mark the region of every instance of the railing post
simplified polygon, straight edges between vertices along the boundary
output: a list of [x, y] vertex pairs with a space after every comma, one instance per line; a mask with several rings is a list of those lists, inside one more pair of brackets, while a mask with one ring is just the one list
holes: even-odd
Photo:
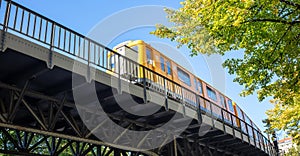
[[263, 135], [262, 136], [262, 141], [264, 152], [266, 152], [265, 143], [265, 139]]
[[250, 140], [249, 131], [249, 125], [246, 121], [246, 125], [245, 123], [247, 134], [249, 146], [251, 144]]
[[180, 85], [182, 97], [182, 104], [183, 114], [185, 117], [186, 113], [185, 106], [184, 98], [183, 87], [181, 86]]
[[240, 125], [241, 129], [240, 127], [241, 138], [242, 142], [244, 142], [243, 137], [243, 132], [242, 123], [242, 121], [244, 125], [245, 123], [245, 122], [239, 118]]
[[259, 138], [258, 136], [259, 144], [260, 149], [262, 149], [261, 140], [261, 135], [262, 135], [259, 131]]
[[143, 70], [143, 85], [144, 99], [144, 103], [147, 104], [147, 98], [146, 85], [146, 72], [145, 74], [146, 71], [144, 66], [142, 66]]
[[116, 55], [118, 58], [118, 62], [116, 62], [115, 61], [115, 65], [117, 63], [118, 65], [118, 94], [121, 94], [122, 92], [122, 91], [121, 88], [122, 90], [121, 85], [121, 68], [120, 70], [121, 66], [120, 63], [121, 65], [121, 58], [120, 60], [121, 55]]
[[212, 103], [210, 102], [209, 101], [210, 107], [211, 118], [212, 124], [213, 129], [215, 127], [214, 122], [214, 118], [213, 120], [214, 117], [212, 107]]
[[224, 124], [225, 120], [224, 122], [225, 118], [224, 120], [224, 113], [223, 115], [224, 112], [222, 107], [221, 109], [221, 115], [222, 119], [223, 129], [224, 134], [226, 134], [225, 123]]
[[[5, 39], [6, 41], [5, 32], [9, 31], [8, 30], [8, 24], [10, 13], [11, 4], [11, 0], [9, 0], [7, 3], [6, 8], [4, 20], [2, 32], [1, 48], [0, 50], [4, 52], [5, 48]], [[2, 3], [2, 1], [0, 1], [0, 6]]]
[[230, 113], [231, 122], [232, 126], [232, 131], [234, 138], [236, 137], [235, 134], [234, 128], [235, 130], [234, 126], [235, 126], [233, 121], [233, 117], [231, 116], [234, 116]]
[[199, 98], [201, 97], [195, 94], [196, 98], [197, 109], [198, 117], [198, 122], [201, 126], [202, 123], [202, 119], [201, 108], [201, 106]]
[[268, 138], [267, 141], [265, 137], [266, 150], [269, 155], [270, 153], [269, 148], [268, 145], [269, 145], [268, 142]]
[[[256, 136], [254, 131], [256, 131], [256, 129], [253, 129], [253, 135], [254, 143], [256, 149]], [[251, 127], [253, 128], [253, 126]]]
[[[8, 0], [7, 2], [5, 14], [4, 21], [3, 25], [4, 23], [4, 27], [3, 30], [6, 32], [8, 30], [8, 26], [10, 14], [11, 6], [11, 0]], [[1, 1], [0, 4], [2, 3]], [[16, 14], [15, 16], [17, 16]]]
[[[53, 55], [54, 47], [55, 33], [55, 26], [56, 28], [54, 21], [52, 24], [51, 31], [51, 35], [50, 40], [51, 38], [49, 53], [48, 64], [48, 68], [52, 69], [53, 67], [53, 61], [52, 63]], [[39, 33], [41, 33], [40, 31]]]
[[87, 54], [88, 52], [87, 57], [88, 57], [87, 60], [87, 82], [89, 82], [90, 84], [91, 80], [91, 75], [90, 66], [90, 62], [91, 58], [89, 57], [91, 57], [90, 52], [90, 48], [91, 44], [89, 39], [88, 42], [88, 49]]
[[267, 140], [267, 149], [269, 154], [273, 153], [273, 149], [269, 148], [271, 147], [271, 144], [269, 140]]
[[164, 89], [165, 95], [164, 93], [165, 97], [165, 108], [167, 112], [169, 110], [168, 105], [168, 94], [167, 87], [167, 83], [165, 78], [163, 78], [164, 82]]

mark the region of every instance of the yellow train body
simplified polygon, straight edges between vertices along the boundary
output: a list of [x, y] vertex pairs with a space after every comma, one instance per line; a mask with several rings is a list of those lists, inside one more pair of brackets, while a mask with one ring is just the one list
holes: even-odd
[[[244, 120], [246, 115], [244, 113], [237, 105], [237, 104], [220, 92], [178, 64], [148, 44], [141, 40], [134, 41], [127, 41], [115, 46], [113, 50], [119, 54], [132, 60], [132, 64], [126, 63], [122, 60], [116, 60], [112, 53], [107, 56], [112, 69], [106, 72], [113, 74], [117, 70], [120, 70], [121, 76], [134, 81], [138, 81], [145, 78], [148, 84], [159, 89], [167, 89], [169, 95], [175, 99], [180, 99], [184, 102], [197, 107], [197, 103], [195, 93], [207, 99], [200, 101], [200, 107], [207, 110], [229, 122], [240, 128], [244, 131], [247, 131], [245, 124], [240, 122], [238, 118]], [[221, 108], [222, 108], [235, 115], [233, 119], [229, 114], [222, 114]], [[217, 106], [208, 104], [210, 102], [217, 104]], [[145, 68], [142, 67], [134, 64], [138, 64], [144, 66]], [[182, 91], [182, 86], [187, 89]], [[248, 124], [252, 125], [251, 119]], [[116, 64], [121, 68], [117, 69]]]

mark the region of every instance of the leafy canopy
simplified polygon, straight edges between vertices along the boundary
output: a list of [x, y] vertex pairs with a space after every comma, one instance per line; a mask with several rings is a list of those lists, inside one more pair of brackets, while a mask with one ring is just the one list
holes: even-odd
[[[300, 145], [300, 132], [299, 134], [300, 126], [300, 107], [299, 103], [294, 105], [285, 105], [281, 102], [277, 100], [271, 100], [271, 102], [276, 106], [272, 109], [267, 111], [266, 113], [268, 117], [268, 118], [265, 122], [268, 128], [266, 132], [270, 134], [275, 130], [284, 130], [286, 131], [288, 135], [293, 137], [293, 142], [299, 145]], [[299, 96], [296, 100], [300, 100]]]
[[[234, 58], [226, 60], [223, 65], [227, 68], [230, 74], [236, 74], [235, 81], [244, 86], [244, 90], [240, 95], [245, 96], [257, 92], [260, 101], [270, 96], [281, 101], [283, 105], [300, 105], [296, 97], [300, 97], [300, 34], [300, 0], [186, 0], [180, 4], [183, 6], [177, 10], [166, 9], [170, 21], [174, 23], [174, 26], [168, 27], [161, 25], [157, 25], [157, 29], [151, 33], [162, 38], [168, 38], [174, 41], [178, 42], [178, 46], [187, 45], [191, 50], [191, 55], [197, 55], [198, 53], [209, 54], [215, 53], [222, 54], [231, 50], [243, 49], [243, 59]], [[296, 112], [299, 116], [300, 111]]]

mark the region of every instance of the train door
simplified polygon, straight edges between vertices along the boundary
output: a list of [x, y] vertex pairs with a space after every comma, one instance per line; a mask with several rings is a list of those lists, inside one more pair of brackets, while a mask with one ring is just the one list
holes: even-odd
[[168, 81], [173, 79], [172, 78], [170, 62], [167, 58], [162, 55], [160, 55], [159, 58], [160, 70], [159, 70], [160, 72], [159, 73], [164, 76], [168, 79], [170, 79], [168, 80], [164, 80], [161, 82], [162, 86], [166, 85], [166, 90], [167, 88], [168, 95], [173, 97], [173, 89], [172, 82], [170, 81]]
[[259, 144], [257, 145], [261, 144], [262, 145], [263, 144], [262, 137], [260, 133], [261, 133], [260, 129], [253, 123], [252, 124], [254, 129], [257, 129], [253, 132], [254, 134], [254, 138], [256, 142], [256, 144]]
[[[196, 77], [194, 79], [194, 83], [195, 91], [197, 95], [202, 95], [202, 85], [200, 80]], [[198, 96], [195, 98], [199, 98], [198, 102], [199, 101], [200, 102], [199, 105], [201, 106], [201, 100], [202, 98]]]
[[248, 132], [248, 136], [249, 135], [251, 140], [255, 140], [253, 138], [253, 128], [250, 126], [252, 126], [252, 122], [249, 117], [245, 114], [245, 122], [247, 123], [246, 127]]
[[205, 82], [201, 82], [202, 86], [203, 94], [204, 99], [203, 97], [203, 102], [201, 102], [201, 106], [203, 107], [204, 111], [208, 111], [209, 103], [208, 104], [209, 101], [207, 99], [208, 95], [207, 94], [207, 87]]
[[197, 89], [196, 90], [197, 94], [199, 94], [200, 95], [199, 100], [200, 103], [199, 104], [201, 109], [205, 109], [206, 105], [205, 107], [205, 99], [203, 97], [203, 88], [202, 81], [198, 79], [196, 80], [197, 86], [196, 84]]
[[238, 127], [240, 127], [242, 131], [246, 133], [247, 131], [246, 130], [246, 126], [244, 122], [245, 121], [244, 118], [244, 113], [240, 108], [239, 106], [235, 104], [235, 109], [236, 115], [237, 115], [239, 119], [237, 119], [237, 123]]
[[235, 118], [236, 113], [235, 112], [233, 103], [231, 99], [227, 99], [227, 105], [228, 109], [227, 109], [231, 114], [229, 116], [230, 121], [234, 124], [233, 125], [237, 127], [238, 126], [236, 120], [236, 116]]
[[[220, 94], [220, 103], [223, 109], [226, 110], [227, 110], [226, 101], [226, 99], [224, 95]], [[229, 122], [230, 121], [229, 116], [229, 115], [226, 111], [222, 111], [223, 115], [222, 113], [225, 122]]]
[[203, 95], [203, 90], [202, 83], [198, 78], [197, 80], [197, 84], [198, 92], [197, 93], [201, 95]]
[[209, 100], [210, 98], [210, 101], [207, 106], [207, 110], [208, 108], [212, 113], [212, 114], [218, 118], [221, 118], [221, 106], [220, 106], [218, 101], [219, 101], [218, 95], [219, 96], [217, 91], [213, 88], [207, 85], [206, 86], [206, 96]]
[[173, 72], [175, 77], [175, 73], [176, 74], [177, 80], [178, 85], [175, 86], [175, 92], [179, 99], [182, 99], [182, 96], [184, 96], [184, 92], [181, 91], [183, 91], [182, 87], [186, 87], [187, 89], [187, 86], [191, 86], [191, 81], [190, 76], [183, 68], [182, 70], [179, 66], [175, 66]]
[[172, 80], [172, 81], [167, 81], [167, 84], [168, 88], [170, 91], [171, 96], [176, 99], [175, 90], [176, 90], [175, 87], [176, 87], [173, 82], [171, 82], [174, 81], [173, 77], [173, 73], [172, 69], [171, 60], [170, 60], [166, 58], [164, 59], [165, 63], [166, 77], [171, 80]]

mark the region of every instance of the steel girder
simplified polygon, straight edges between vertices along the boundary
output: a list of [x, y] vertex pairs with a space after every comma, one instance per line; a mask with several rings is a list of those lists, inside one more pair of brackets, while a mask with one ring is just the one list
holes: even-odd
[[[138, 152], [139, 150], [128, 147], [120, 146], [116, 144], [108, 144], [101, 141], [94, 136], [91, 131], [88, 130], [78, 117], [71, 115], [69, 110], [75, 107], [70, 102], [66, 101], [66, 97], [59, 98], [47, 96], [40, 93], [27, 90], [27, 88], [30, 82], [28, 80], [22, 89], [14, 86], [6, 84], [0, 82], [0, 131], [1, 140], [0, 153], [30, 155], [58, 155], [64, 153], [68, 153], [71, 155], [99, 155], [104, 156], [112, 154], [116, 156], [139, 155], [157, 155], [153, 152], [149, 151]], [[132, 128], [133, 123], [130, 123], [124, 127]], [[106, 121], [104, 121], [97, 127], [105, 125]], [[113, 131], [109, 127], [106, 131]], [[111, 133], [107, 133], [108, 136]]]

